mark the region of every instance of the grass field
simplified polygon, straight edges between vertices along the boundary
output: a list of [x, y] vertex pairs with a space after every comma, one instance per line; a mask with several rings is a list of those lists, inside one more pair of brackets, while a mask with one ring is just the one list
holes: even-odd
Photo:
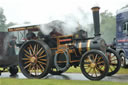
[[[0, 85], [128, 85], [128, 82], [117, 82], [103, 81], [86, 81], [72, 80], [63, 80], [49, 79], [18, 79], [10, 78], [12, 79], [8, 78], [1, 78], [0, 81]], [[77, 68], [72, 67], [66, 72], [71, 73], [81, 73], [81, 71], [79, 67]], [[121, 68], [119, 72], [117, 73], [120, 74], [128, 74], [128, 69]]]
[[[118, 82], [104, 81], [87, 81], [73, 80], [64, 80], [50, 79], [21, 79], [7, 78], [0, 78], [0, 85], [128, 85], [128, 82]], [[66, 72], [71, 73], [81, 73], [81, 71], [79, 67], [77, 68], [72, 67]], [[128, 69], [121, 68], [118, 73], [119, 74], [128, 74]]]
[[[71, 67], [65, 72], [70, 73], [81, 73], [81, 71], [80, 67], [74, 68], [75, 67]], [[120, 69], [117, 74], [128, 74], [128, 68], [120, 68]], [[1, 68], [0, 68], [1, 71], [3, 69]], [[20, 70], [19, 72], [21, 72]]]
[[128, 85], [128, 83], [124, 82], [115, 82], [101, 81], [85, 81], [71, 80], [59, 80], [51, 79], [53, 80], [49, 79], [7, 79], [3, 78], [5, 79], [0, 79], [0, 85]]
[[[72, 73], [81, 73], [81, 71], [79, 67], [76, 68], [72, 67], [70, 68], [65, 72]], [[124, 69], [126, 68], [121, 68], [118, 72], [117, 74], [128, 74], [128, 68]]]

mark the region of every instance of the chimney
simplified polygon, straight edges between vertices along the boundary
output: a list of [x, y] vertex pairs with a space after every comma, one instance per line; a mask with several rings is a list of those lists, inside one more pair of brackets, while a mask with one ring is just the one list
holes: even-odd
[[100, 32], [100, 28], [99, 15], [99, 11], [100, 7], [96, 6], [97, 7], [92, 7], [93, 17], [94, 25], [94, 29], [95, 33], [94, 34], [96, 37], [101, 35]]

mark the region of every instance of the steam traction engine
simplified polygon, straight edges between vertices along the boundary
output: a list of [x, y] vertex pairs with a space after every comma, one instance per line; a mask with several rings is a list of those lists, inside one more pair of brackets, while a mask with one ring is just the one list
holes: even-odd
[[[40, 37], [40, 39], [33, 39], [25, 41], [21, 47], [19, 54], [19, 66], [21, 70], [21, 71], [26, 77], [31, 78], [41, 78], [45, 77], [48, 73], [50, 73], [54, 75], [56, 74], [60, 74], [66, 71], [69, 67], [73, 66], [76, 67], [80, 66], [82, 72], [88, 79], [93, 80], [99, 80], [103, 78], [107, 75], [109, 76], [114, 74], [119, 70], [120, 66], [120, 60], [117, 54], [112, 50], [107, 48], [107, 46], [104, 40], [105, 39], [100, 38], [100, 34], [99, 17], [99, 7], [94, 7], [92, 8], [93, 12], [94, 22], [95, 33], [95, 37], [91, 38], [88, 38], [87, 36], [87, 32], [80, 30], [74, 34], [72, 35], [51, 37], [45, 36]], [[18, 31], [18, 28], [10, 28], [9, 31]], [[23, 30], [22, 27], [21, 30]]]

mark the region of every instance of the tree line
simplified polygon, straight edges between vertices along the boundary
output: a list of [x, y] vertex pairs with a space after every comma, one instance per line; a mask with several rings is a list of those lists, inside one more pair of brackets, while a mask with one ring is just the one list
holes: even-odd
[[[8, 28], [8, 27], [18, 24], [13, 22], [6, 23], [7, 20], [5, 15], [4, 14], [4, 9], [0, 7], [0, 32], [6, 32]], [[25, 22], [22, 24], [29, 24], [31, 22]]]

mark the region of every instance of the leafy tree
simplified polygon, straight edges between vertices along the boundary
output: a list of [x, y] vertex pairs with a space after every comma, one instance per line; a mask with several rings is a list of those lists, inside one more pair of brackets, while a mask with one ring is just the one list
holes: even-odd
[[7, 28], [11, 26], [18, 24], [16, 23], [10, 22], [7, 24], [6, 25]]
[[128, 4], [123, 7], [120, 9], [128, 8]]
[[3, 8], [0, 8], [0, 31], [5, 31], [6, 29], [7, 28], [5, 22], [6, 24], [6, 17], [5, 17]]
[[25, 24], [30, 24], [32, 22], [27, 21], [25, 22], [23, 23]]
[[116, 17], [110, 12], [108, 12], [107, 10], [105, 11], [100, 14], [101, 16], [101, 33], [102, 35], [101, 36], [108, 42], [106, 43], [111, 43], [112, 42], [114, 37], [115, 37], [116, 33]]

